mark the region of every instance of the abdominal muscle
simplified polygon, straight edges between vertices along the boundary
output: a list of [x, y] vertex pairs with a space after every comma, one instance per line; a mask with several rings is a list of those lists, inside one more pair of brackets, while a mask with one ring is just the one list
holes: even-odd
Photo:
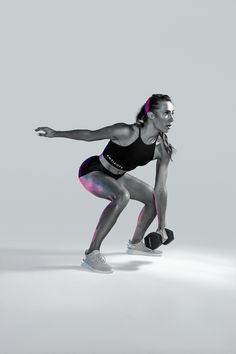
[[128, 171], [126, 171], [122, 169], [122, 170], [117, 168], [112, 165], [104, 158], [103, 154], [102, 153], [99, 157], [99, 159], [104, 168], [105, 168], [111, 172], [111, 173], [119, 175], [119, 174], [123, 174]]

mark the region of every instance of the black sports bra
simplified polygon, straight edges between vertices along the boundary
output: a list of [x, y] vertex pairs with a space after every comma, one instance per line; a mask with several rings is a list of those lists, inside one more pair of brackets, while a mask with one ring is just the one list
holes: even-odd
[[110, 140], [106, 146], [102, 154], [107, 161], [112, 165], [117, 168], [127, 171], [134, 170], [137, 166], [141, 166], [146, 164], [153, 159], [156, 143], [157, 137], [154, 143], [150, 144], [145, 144], [141, 138], [141, 129], [139, 126], [139, 136], [134, 142], [127, 146], [121, 146], [117, 144]]

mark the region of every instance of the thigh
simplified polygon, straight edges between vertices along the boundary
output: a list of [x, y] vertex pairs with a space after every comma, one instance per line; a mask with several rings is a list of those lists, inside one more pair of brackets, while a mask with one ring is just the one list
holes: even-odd
[[155, 204], [154, 190], [153, 189], [149, 184], [133, 176], [128, 173], [126, 173], [117, 181], [126, 189], [127, 189], [130, 195], [130, 198], [144, 203], [147, 204]]
[[87, 190], [97, 197], [104, 198], [109, 200], [113, 200], [122, 197], [129, 199], [130, 196], [128, 190], [122, 185], [117, 180], [101, 171], [93, 171], [79, 177], [79, 179], [82, 184], [85, 188]]

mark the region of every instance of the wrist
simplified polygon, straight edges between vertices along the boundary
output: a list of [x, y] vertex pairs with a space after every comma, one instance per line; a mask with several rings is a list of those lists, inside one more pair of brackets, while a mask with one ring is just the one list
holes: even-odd
[[63, 137], [63, 132], [61, 131], [55, 131], [54, 133], [54, 137]]

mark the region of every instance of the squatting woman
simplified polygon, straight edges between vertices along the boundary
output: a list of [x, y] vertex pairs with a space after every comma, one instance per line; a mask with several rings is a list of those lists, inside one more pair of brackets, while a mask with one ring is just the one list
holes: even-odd
[[[152, 250], [146, 247], [143, 241], [144, 234], [157, 215], [158, 219], [158, 227], [156, 231], [161, 234], [163, 243], [167, 238], [165, 227], [165, 222], [167, 199], [166, 181], [169, 162], [175, 149], [169, 142], [166, 134], [173, 123], [174, 108], [172, 100], [168, 95], [160, 94], [153, 94], [140, 109], [136, 117], [136, 123], [130, 124], [121, 122], [95, 130], [84, 130], [56, 131], [47, 127], [39, 127], [34, 131], [44, 131], [38, 136], [51, 137], [61, 137], [79, 140], [88, 142], [105, 139], [110, 139], [102, 154], [89, 157], [80, 165], [78, 177], [85, 189], [97, 197], [106, 199], [110, 201], [102, 213], [95, 230], [90, 245], [81, 264], [94, 271], [109, 273], [113, 271], [110, 265], [106, 263], [106, 259], [100, 252], [100, 248], [103, 241], [128, 203], [130, 199], [140, 201], [144, 205], [139, 215], [133, 237], [128, 241], [127, 254], [141, 254], [151, 256], [156, 256], [162, 253], [158, 250]], [[152, 160], [156, 160], [155, 183], [154, 187], [128, 173], [138, 166], [143, 166]]]

